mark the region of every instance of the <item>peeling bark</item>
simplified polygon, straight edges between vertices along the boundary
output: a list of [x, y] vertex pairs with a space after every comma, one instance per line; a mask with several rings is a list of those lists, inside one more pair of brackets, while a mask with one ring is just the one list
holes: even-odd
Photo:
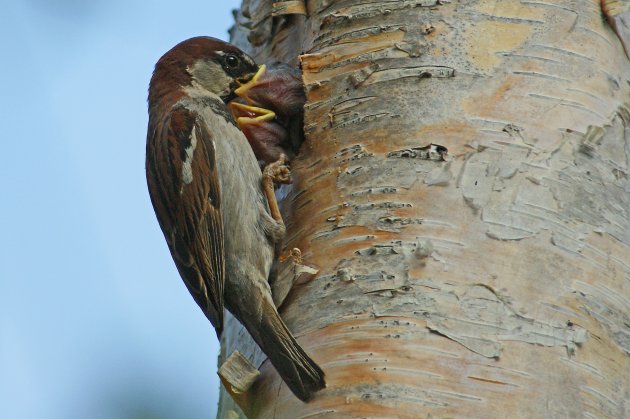
[[[323, 0], [281, 2], [246, 0], [237, 15], [232, 40], [262, 63], [272, 57], [298, 65], [299, 55], [307, 93], [304, 146], [292, 164], [294, 184], [280, 189], [281, 207], [288, 229], [284, 249], [301, 248], [303, 264], [319, 269], [316, 277], [297, 281], [281, 306], [281, 315], [302, 346], [326, 371], [328, 387], [306, 405], [293, 396], [240, 325], [229, 317], [221, 346], [223, 359], [238, 349], [262, 374], [247, 393], [244, 411], [252, 417], [543, 417], [627, 417], [630, 412], [630, 63], [623, 47], [627, 1], [551, 0], [458, 1], [432, 0], [377, 1]], [[224, 391], [218, 417], [230, 417], [237, 409]]]

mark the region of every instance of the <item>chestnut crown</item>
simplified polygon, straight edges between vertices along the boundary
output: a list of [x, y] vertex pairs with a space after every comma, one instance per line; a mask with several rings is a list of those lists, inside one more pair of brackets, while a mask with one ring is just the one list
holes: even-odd
[[199, 94], [210, 93], [220, 97], [225, 103], [234, 97], [234, 91], [240, 83], [244, 83], [253, 77], [258, 68], [253, 59], [236, 47], [224, 41], [209, 37], [194, 37], [179, 43], [160, 58], [155, 67], [149, 88], [149, 104], [153, 104], [171, 93], [178, 97], [177, 93]]

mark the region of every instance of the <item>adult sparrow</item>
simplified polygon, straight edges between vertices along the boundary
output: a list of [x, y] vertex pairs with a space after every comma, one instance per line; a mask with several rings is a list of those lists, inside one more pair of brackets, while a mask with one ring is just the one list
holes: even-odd
[[[263, 191], [263, 176], [251, 147], [227, 108], [226, 103], [235, 97], [235, 90], [249, 81], [259, 69], [252, 59], [237, 48], [220, 40], [207, 37], [195, 37], [177, 45], [161, 57], [155, 67], [149, 88], [149, 118], [146, 155], [146, 176], [152, 204], [178, 271], [191, 294], [220, 336], [223, 326], [223, 311], [226, 307], [246, 328], [294, 394], [303, 401], [309, 400], [314, 393], [325, 386], [323, 371], [302, 349], [281, 319], [273, 302], [268, 277], [274, 257], [274, 247], [284, 236], [284, 225], [270, 216], [268, 200]], [[286, 169], [281, 162], [269, 176], [286, 177]]]

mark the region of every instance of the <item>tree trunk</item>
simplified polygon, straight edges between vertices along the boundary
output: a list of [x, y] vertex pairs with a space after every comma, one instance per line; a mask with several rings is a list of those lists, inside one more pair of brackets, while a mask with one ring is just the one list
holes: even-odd
[[[236, 321], [229, 320], [224, 333], [222, 360], [237, 348], [258, 366], [262, 375], [245, 397], [244, 410], [250, 417], [630, 417], [630, 94], [630, 64], [619, 39], [605, 20], [598, 0], [492, 1], [401, 0], [361, 1], [296, 1], [246, 0], [238, 14], [232, 41], [262, 62], [273, 58], [295, 63], [300, 55], [308, 99], [305, 118], [306, 141], [292, 165], [294, 184], [283, 190], [282, 208], [288, 230], [285, 248], [300, 248], [305, 264], [320, 269], [315, 279], [295, 285], [280, 311], [289, 328], [326, 373], [327, 387], [306, 405], [294, 397]], [[237, 409], [224, 392], [218, 417], [234, 416]]]

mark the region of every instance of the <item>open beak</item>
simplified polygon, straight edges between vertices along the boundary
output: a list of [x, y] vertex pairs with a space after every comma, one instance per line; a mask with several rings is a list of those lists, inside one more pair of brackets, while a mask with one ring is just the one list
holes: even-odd
[[255, 86], [262, 74], [265, 72], [266, 68], [265, 63], [259, 66], [258, 71], [248, 80], [237, 80], [239, 87], [233, 92], [238, 96], [244, 99], [250, 104], [254, 103], [247, 97], [247, 92], [254, 86]]
[[258, 124], [273, 120], [277, 115], [272, 111], [255, 105], [255, 102], [250, 99], [247, 95], [248, 91], [256, 85], [259, 79], [266, 69], [264, 64], [259, 66], [258, 70], [252, 77], [247, 80], [237, 80], [239, 87], [233, 92], [239, 97], [247, 102], [247, 104], [234, 100], [229, 103], [228, 107], [232, 113], [240, 129], [245, 125], [252, 124]]
[[235, 101], [228, 103], [228, 107], [234, 116], [239, 127], [249, 124], [256, 124], [272, 120], [277, 116], [273, 111], [263, 108], [242, 103]]

